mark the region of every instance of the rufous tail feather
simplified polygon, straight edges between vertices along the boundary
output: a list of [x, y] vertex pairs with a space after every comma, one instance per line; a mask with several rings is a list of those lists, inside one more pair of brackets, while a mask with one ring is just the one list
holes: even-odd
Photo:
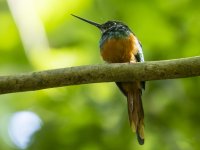
[[144, 143], [144, 113], [143, 109], [141, 96], [142, 94], [142, 89], [138, 88], [134, 88], [134, 90], [133, 91], [128, 93], [127, 98], [128, 110], [130, 125], [133, 131], [136, 132], [138, 141], [140, 145], [143, 145]]

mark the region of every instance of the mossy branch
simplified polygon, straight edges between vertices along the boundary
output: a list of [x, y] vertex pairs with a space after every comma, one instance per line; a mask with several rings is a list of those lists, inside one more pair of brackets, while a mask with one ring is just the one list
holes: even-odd
[[66, 86], [71, 85], [86, 84], [90, 83], [111, 82], [117, 81], [124, 82], [137, 80], [144, 81], [155, 80], [170, 79], [190, 77], [196, 76], [200, 76], [200, 55], [195, 57], [178, 59], [172, 60], [156, 61], [152, 61], [141, 63], [130, 64], [128, 63], [106, 64], [86, 66], [82, 66], [49, 70], [16, 75], [0, 76], [0, 94], [27, 91], [31, 91], [49, 88]]

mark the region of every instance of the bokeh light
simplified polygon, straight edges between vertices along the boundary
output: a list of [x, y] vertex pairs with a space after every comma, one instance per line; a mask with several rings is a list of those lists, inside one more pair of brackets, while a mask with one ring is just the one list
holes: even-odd
[[10, 137], [14, 144], [21, 149], [25, 149], [30, 143], [32, 135], [41, 128], [41, 124], [42, 124], [41, 120], [35, 113], [28, 111], [20, 111], [22, 112], [18, 112], [14, 113], [10, 119], [9, 128], [8, 127]]

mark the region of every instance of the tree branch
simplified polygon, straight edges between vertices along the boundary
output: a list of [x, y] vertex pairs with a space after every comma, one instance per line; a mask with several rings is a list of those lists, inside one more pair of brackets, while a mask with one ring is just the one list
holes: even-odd
[[124, 82], [137, 80], [144, 81], [155, 80], [168, 79], [183, 78], [187, 77], [200, 76], [200, 56], [196, 56], [198, 57], [185, 58], [173, 60], [155, 61], [140, 63], [131, 64], [127, 63], [107, 64], [88, 66], [82, 66], [50, 70], [30, 73], [24, 74], [5, 76], [0, 76], [0, 94], [27, 91], [31, 91], [49, 88], [66, 86], [69, 85], [73, 85], [93, 83], [106, 82], [112, 82], [117, 81]]

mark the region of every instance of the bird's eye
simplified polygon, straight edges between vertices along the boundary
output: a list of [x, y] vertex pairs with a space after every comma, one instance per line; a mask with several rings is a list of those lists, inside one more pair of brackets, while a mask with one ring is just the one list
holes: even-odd
[[115, 22], [111, 21], [110, 20], [107, 24], [108, 27], [110, 27], [116, 24]]
[[113, 25], [113, 22], [109, 22], [108, 27], [109, 25], [109, 27]]
[[113, 21], [109, 21], [105, 23], [102, 25], [102, 30], [103, 32], [108, 30], [109, 29], [110, 29], [117, 24], [117, 23]]

